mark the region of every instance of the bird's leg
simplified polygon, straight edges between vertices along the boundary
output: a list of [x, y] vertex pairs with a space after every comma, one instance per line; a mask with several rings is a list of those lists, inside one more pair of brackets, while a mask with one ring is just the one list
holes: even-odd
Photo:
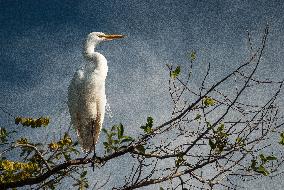
[[96, 156], [96, 155], [95, 151], [92, 159], [92, 162], [91, 166], [94, 173], [94, 164]]
[[[95, 139], [94, 139], [93, 140], [92, 145], [94, 153], [93, 154], [91, 167], [93, 168], [93, 172], [94, 170], [94, 165], [96, 159], [96, 162], [101, 163], [102, 161], [100, 157], [97, 157], [95, 147], [96, 143], [95, 145]], [[92, 136], [94, 138], [95, 128], [95, 119], [91, 119], [91, 124], [90, 122], [91, 126], [91, 130]], [[92, 149], [90, 149], [88, 154], [91, 153]]]
[[[95, 126], [95, 120], [93, 119], [91, 119], [91, 125], [92, 131], [91, 129], [92, 133], [92, 137], [94, 138]], [[95, 149], [95, 143], [93, 138], [92, 143], [94, 153], [93, 158], [94, 160], [96, 156]]]
[[104, 162], [102, 158], [96, 155], [96, 152], [94, 152], [93, 159], [93, 161], [97, 161], [95, 162], [101, 164]]
[[93, 159], [96, 159], [97, 158], [95, 150], [94, 149]]
[[[93, 162], [92, 162], [91, 166], [93, 169], [93, 173], [94, 171], [94, 162], [96, 157], [95, 146], [94, 139], [91, 141], [93, 141], [92, 144], [94, 153], [92, 158]], [[91, 119], [91, 127], [92, 131], [91, 129], [92, 135], [93, 138], [94, 136], [95, 122], [95, 120], [93, 119]], [[90, 151], [91, 153], [91, 150]]]

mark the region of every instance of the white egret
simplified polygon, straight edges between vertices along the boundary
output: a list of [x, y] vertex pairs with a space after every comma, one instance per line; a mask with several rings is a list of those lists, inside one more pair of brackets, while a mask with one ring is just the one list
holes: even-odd
[[109, 35], [99, 32], [93, 32], [88, 35], [84, 45], [84, 50], [83, 54], [85, 59], [86, 59], [87, 63], [83, 69], [79, 69], [74, 75], [73, 79], [72, 79], [68, 89], [68, 104], [71, 120], [71, 124], [76, 128], [77, 132], [78, 140], [84, 152], [89, 152], [95, 150], [95, 146], [98, 140], [104, 119], [106, 102], [105, 85], [105, 81], [107, 74], [108, 70], [107, 61], [105, 57], [101, 54], [95, 51], [96, 46], [101, 42], [105, 41], [109, 41], [115, 39], [123, 38], [125, 35]]

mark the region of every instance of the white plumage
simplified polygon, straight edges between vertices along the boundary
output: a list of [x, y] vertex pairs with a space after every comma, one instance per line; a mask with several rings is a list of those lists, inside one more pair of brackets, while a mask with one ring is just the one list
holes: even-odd
[[68, 89], [68, 104], [71, 120], [71, 124], [76, 128], [77, 132], [78, 140], [84, 152], [88, 152], [94, 150], [97, 143], [104, 119], [106, 102], [105, 87], [105, 81], [107, 74], [108, 70], [107, 61], [105, 57], [101, 54], [95, 51], [96, 46], [101, 42], [124, 37], [123, 35], [107, 35], [103, 33], [99, 32], [91, 32], [87, 37], [84, 47], [84, 58], [86, 59], [87, 63], [84, 68], [77, 71], [72, 79]]

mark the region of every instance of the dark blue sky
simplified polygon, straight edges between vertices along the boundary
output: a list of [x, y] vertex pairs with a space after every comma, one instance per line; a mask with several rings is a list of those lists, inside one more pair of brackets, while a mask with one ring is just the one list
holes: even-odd
[[[247, 43], [246, 28], [252, 33], [254, 46], [259, 42], [259, 38], [267, 22], [270, 26], [270, 33], [268, 47], [264, 58], [265, 63], [259, 72], [271, 78], [283, 78], [284, 68], [283, 62], [284, 56], [284, 5], [283, 1], [260, 0], [256, 1], [244, 0], [213, 1], [205, 0], [168, 0], [146, 1], [131, 0], [123, 1], [111, 1], [91, 0], [87, 1], [57, 0], [0, 0], [0, 98], [0, 106], [4, 107], [14, 115], [34, 116], [49, 115], [53, 118], [54, 123], [65, 125], [69, 123], [66, 102], [67, 87], [74, 72], [85, 63], [81, 54], [82, 42], [85, 36], [92, 31], [101, 31], [107, 33], [120, 33], [128, 35], [125, 39], [100, 45], [99, 51], [106, 55], [109, 65], [109, 71], [107, 81], [107, 96], [114, 118], [106, 117], [106, 127], [111, 124], [122, 122], [131, 130], [135, 132], [148, 115], [152, 115], [158, 123], [164, 121], [171, 115], [169, 109], [171, 105], [167, 91], [167, 80], [168, 74], [165, 68], [165, 63], [178, 64], [185, 68], [187, 62], [186, 53], [194, 48], [197, 52], [199, 63], [211, 63], [213, 67], [213, 80], [220, 77], [243, 61], [249, 54]], [[58, 128], [54, 127], [47, 133], [51, 135], [57, 134]], [[204, 73], [206, 65], [200, 64], [196, 67]], [[197, 73], [194, 78], [197, 84], [199, 77]], [[1, 118], [5, 118], [4, 114], [0, 113]], [[43, 137], [35, 135], [39, 140]], [[278, 184], [273, 184], [276, 189]], [[265, 184], [260, 187], [266, 188]]]
[[[185, 50], [206, 43], [209, 50], [212, 44], [216, 44], [220, 42], [231, 44], [239, 43], [244, 37], [245, 28], [254, 31], [259, 31], [267, 21], [272, 25], [272, 29], [277, 31], [279, 35], [283, 29], [283, 3], [280, 1], [147, 1], [122, 1], [58, 1], [54, 0], [48, 1], [39, 0], [39, 1], [28, 0], [26, 1], [1, 1], [0, 12], [1, 52], [5, 52], [1, 59], [1, 79], [12, 83], [19, 78], [23, 77], [28, 80], [34, 80], [30, 77], [35, 71], [18, 70], [12, 63], [11, 56], [15, 58], [26, 58], [19, 61], [26, 65], [30, 65], [35, 64], [33, 60], [32, 56], [36, 56], [40, 57], [42, 52], [47, 52], [48, 49], [60, 48], [64, 47], [68, 50], [78, 46], [85, 35], [91, 31], [97, 30], [101, 31], [123, 33], [128, 33], [130, 41], [136, 40], [138, 36], [155, 49], [161, 48], [166, 49], [169, 61], [175, 61], [173, 54], [182, 57]], [[23, 39], [29, 40], [19, 47], [22, 50], [16, 50], [14, 43]], [[26, 43], [31, 43], [34, 47], [29, 46], [30, 52], [25, 50]], [[13, 71], [13, 76], [10, 75], [8, 71]], [[178, 41], [184, 43], [174, 43]], [[31, 75], [24, 74], [27, 72]], [[52, 47], [48, 46], [52, 43]], [[170, 46], [171, 51], [168, 50]]]

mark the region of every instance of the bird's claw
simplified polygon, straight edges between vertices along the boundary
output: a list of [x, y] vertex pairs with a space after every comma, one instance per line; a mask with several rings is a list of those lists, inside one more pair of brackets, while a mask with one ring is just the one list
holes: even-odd
[[102, 158], [96, 155], [96, 153], [95, 152], [92, 159], [94, 159], [92, 160], [99, 162], [97, 163], [101, 163], [102, 162]]
[[96, 159], [97, 155], [96, 157], [96, 152], [94, 152], [93, 157], [91, 158]]

